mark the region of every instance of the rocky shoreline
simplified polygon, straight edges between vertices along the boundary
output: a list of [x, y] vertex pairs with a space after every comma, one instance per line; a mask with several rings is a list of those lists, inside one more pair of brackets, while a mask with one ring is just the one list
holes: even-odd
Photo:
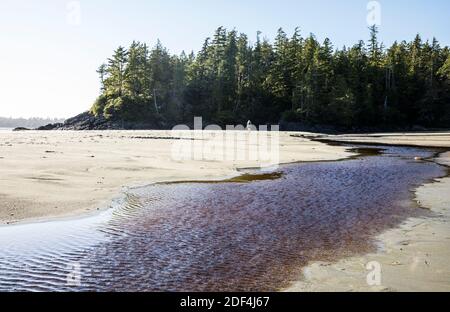
[[[77, 131], [90, 130], [171, 130], [175, 125], [175, 123], [169, 123], [162, 121], [128, 121], [117, 119], [107, 119], [102, 116], [96, 116], [88, 111], [68, 119], [61, 123], [53, 123], [33, 129], [22, 127], [15, 128], [14, 131], [39, 130], [39, 131], [62, 130], [73, 130]], [[426, 128], [416, 125], [414, 126], [394, 128], [390, 127], [378, 127], [346, 128], [330, 125], [312, 124], [296, 122], [287, 122], [282, 120], [278, 122], [281, 131], [296, 132], [307, 132], [327, 134], [346, 134], [351, 133], [355, 134], [360, 133], [375, 133], [398, 132], [415, 132], [438, 131], [446, 131], [446, 129], [436, 129]], [[236, 124], [245, 124], [246, 121], [236, 121]], [[213, 124], [214, 122], [205, 121], [205, 124]], [[193, 126], [191, 122], [187, 122], [187, 126]]]
[[68, 119], [63, 123], [48, 124], [48, 125], [37, 128], [36, 130], [46, 131], [51, 130], [139, 130], [154, 129], [156, 130], [161, 129], [161, 125], [153, 122], [134, 122], [118, 120], [108, 120], [102, 116], [98, 117], [89, 112], [85, 112], [74, 117]]

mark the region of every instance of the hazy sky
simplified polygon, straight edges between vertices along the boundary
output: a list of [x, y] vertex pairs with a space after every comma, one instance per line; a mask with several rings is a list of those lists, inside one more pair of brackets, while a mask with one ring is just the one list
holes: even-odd
[[[171, 52], [198, 50], [206, 37], [211, 36], [216, 27], [221, 26], [247, 33], [252, 40], [259, 29], [267, 38], [272, 39], [280, 26], [290, 35], [296, 26], [300, 27], [304, 36], [312, 32], [321, 40], [328, 36], [337, 47], [353, 44], [368, 37], [367, 22], [367, 0], [304, 0], [145, 0], [84, 0], [76, 1], [54, 0], [0, 0], [0, 116], [27, 117], [34, 116], [47, 117], [69, 117], [88, 109], [99, 93], [99, 84], [96, 70], [112, 53], [118, 45], [127, 45], [133, 40], [145, 41], [153, 46], [158, 37]], [[450, 45], [450, 0], [397, 0], [393, 1], [381, 0], [381, 40], [389, 45], [395, 40], [412, 39], [417, 32], [425, 38], [437, 37], [443, 45]]]

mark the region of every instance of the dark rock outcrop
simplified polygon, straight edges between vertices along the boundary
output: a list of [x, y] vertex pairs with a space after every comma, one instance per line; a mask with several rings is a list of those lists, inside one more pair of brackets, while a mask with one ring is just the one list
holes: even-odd
[[126, 130], [136, 130], [157, 129], [161, 129], [161, 125], [154, 122], [134, 122], [119, 120], [109, 120], [101, 116], [96, 116], [89, 112], [85, 112], [72, 118], [68, 119], [63, 123], [50, 124], [42, 127], [37, 128], [37, 130]]
[[13, 131], [29, 131], [30, 129], [23, 127], [16, 127], [18, 128], [14, 128]]
[[37, 128], [36, 130], [53, 130], [57, 128], [58, 127], [64, 125], [61, 123], [58, 123], [54, 124], [50, 124], [43, 126]]

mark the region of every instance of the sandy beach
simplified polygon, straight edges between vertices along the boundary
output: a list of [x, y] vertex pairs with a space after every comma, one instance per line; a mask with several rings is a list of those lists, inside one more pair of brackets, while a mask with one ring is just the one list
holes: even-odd
[[[261, 167], [260, 161], [244, 160], [216, 160], [212, 157], [200, 160], [181, 160], [174, 156], [173, 144], [181, 140], [170, 131], [127, 131], [81, 132], [69, 131], [31, 132], [0, 132], [0, 221], [2, 225], [84, 215], [108, 208], [112, 199], [119, 194], [122, 188], [159, 182], [221, 179], [239, 174], [239, 169]], [[448, 261], [450, 254], [450, 178], [444, 178], [424, 185], [415, 190], [417, 201], [422, 208], [431, 209], [434, 217], [420, 218], [411, 218], [398, 228], [390, 230], [377, 237], [381, 249], [377, 253], [343, 259], [335, 263], [310, 263], [287, 291], [450, 291], [450, 268]], [[304, 133], [279, 133], [279, 163], [304, 162], [344, 159], [353, 156], [345, 147], [329, 145], [307, 139], [314, 134]], [[321, 137], [338, 141], [440, 147], [450, 147], [450, 133], [433, 133], [428, 134], [350, 135]], [[366, 265], [374, 260], [382, 265], [382, 284], [377, 286], [369, 286], [366, 281], [367, 270]], [[259, 144], [250, 143], [244, 133], [242, 145], [236, 145], [241, 152], [248, 153]], [[450, 166], [450, 152], [441, 154], [435, 161]], [[188, 141], [197, 139], [194, 132], [184, 132], [181, 139]], [[215, 137], [207, 137], [203, 141], [214, 141]], [[219, 148], [209, 153], [221, 153]]]
[[[434, 180], [414, 190], [417, 203], [421, 208], [428, 209], [433, 213], [432, 217], [422, 218], [410, 218], [399, 227], [386, 232], [376, 238], [380, 248], [377, 253], [343, 259], [336, 263], [320, 262], [312, 263], [304, 269], [302, 276], [285, 291], [294, 292], [308, 292], [323, 291], [327, 292], [346, 291], [450, 291], [450, 266], [448, 262], [450, 254], [450, 177]], [[438, 147], [450, 147], [450, 133], [419, 134], [354, 135], [326, 136], [331, 140], [349, 142]], [[372, 268], [366, 266], [375, 261], [381, 265], [381, 285], [368, 285], [367, 276]], [[450, 152], [441, 154], [435, 161], [446, 166], [450, 166]]]
[[[70, 217], [107, 208], [111, 199], [120, 192], [121, 188], [157, 182], [204, 179], [220, 179], [238, 174], [237, 169], [259, 167], [263, 164], [248, 157], [236, 158], [232, 160], [221, 160], [221, 149], [207, 151], [210, 155], [203, 159], [180, 160], [172, 153], [173, 145], [179, 142], [179, 137], [187, 140], [195, 136], [195, 132], [186, 132], [177, 137], [170, 131], [122, 131], [86, 132], [64, 131], [42, 132], [29, 131], [27, 132], [0, 132], [0, 200], [1, 204], [0, 217], [0, 224], [13, 223], [58, 217]], [[333, 147], [306, 139], [294, 138], [288, 133], [279, 133], [279, 163], [344, 159], [351, 156], [344, 147]], [[249, 141], [248, 134], [243, 133], [243, 138], [236, 138], [244, 144], [237, 144], [232, 148], [239, 152], [247, 153], [256, 146]], [[201, 139], [205, 145], [212, 141], [222, 143], [208, 136]]]
[[415, 146], [438, 147], [450, 147], [450, 132], [431, 132], [423, 133], [417, 132], [419, 133], [390, 133], [358, 134], [334, 135], [324, 136], [328, 139], [342, 142], [365, 143], [373, 144], [376, 143], [380, 144], [397, 145]]

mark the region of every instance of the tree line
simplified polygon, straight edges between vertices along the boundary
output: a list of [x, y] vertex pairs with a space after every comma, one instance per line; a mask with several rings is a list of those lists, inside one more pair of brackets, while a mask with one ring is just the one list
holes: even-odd
[[91, 113], [108, 119], [134, 121], [152, 121], [165, 127], [183, 123], [191, 123], [194, 116], [201, 116], [205, 121], [221, 125], [242, 123], [251, 120], [256, 124], [294, 122], [309, 125], [321, 124], [348, 128], [396, 126], [403, 127], [418, 125], [429, 127], [450, 127], [450, 51], [447, 46], [442, 47], [436, 39], [424, 42], [418, 34], [411, 42], [396, 42], [387, 48], [379, 41], [377, 28], [372, 26], [368, 42], [360, 41], [351, 47], [335, 49], [329, 38], [320, 43], [313, 34], [303, 38], [298, 28], [291, 37], [280, 28], [272, 44], [258, 32], [255, 44], [250, 44], [248, 36], [219, 26], [212, 38], [207, 38], [198, 53], [171, 55], [160, 41], [152, 48], [141, 42], [133, 42], [129, 48], [119, 47], [110, 59], [97, 70], [101, 81], [101, 93], [91, 109]]

